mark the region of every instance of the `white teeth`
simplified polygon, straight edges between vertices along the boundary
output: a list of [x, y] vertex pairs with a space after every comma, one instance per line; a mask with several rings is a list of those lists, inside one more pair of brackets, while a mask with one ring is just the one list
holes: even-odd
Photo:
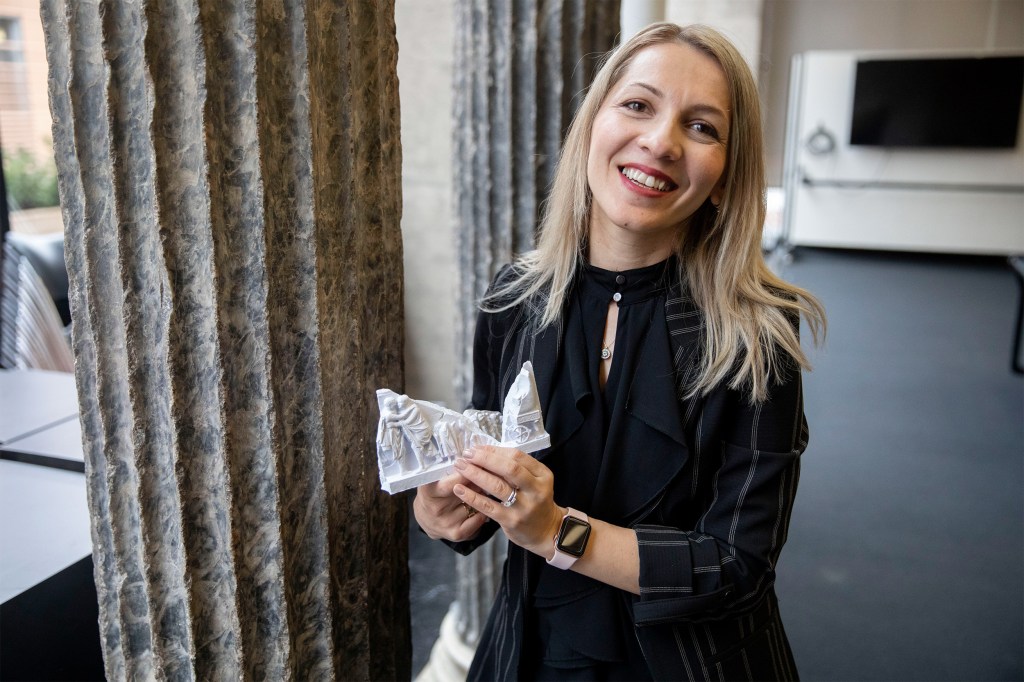
[[625, 167], [620, 171], [623, 175], [639, 185], [656, 189], [660, 191], [667, 191], [668, 183], [665, 181], [646, 174], [634, 168]]

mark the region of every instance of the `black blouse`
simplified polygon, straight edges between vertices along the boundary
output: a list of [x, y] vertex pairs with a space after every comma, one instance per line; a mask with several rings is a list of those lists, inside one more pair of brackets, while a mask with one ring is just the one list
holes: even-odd
[[[667, 335], [664, 313], [667, 292], [677, 266], [674, 258], [654, 265], [619, 273], [585, 265], [567, 304], [564, 345], [554, 376], [550, 403], [544, 421], [555, 442], [563, 441], [557, 434], [569, 411], [579, 411], [585, 423], [543, 459], [554, 475], [554, 500], [562, 506], [570, 506], [602, 520], [619, 525], [625, 522], [611, 505], [600, 506], [599, 500], [614, 500], [627, 450], [622, 431], [630, 387], [646, 335], [654, 333]], [[556, 676], [561, 679], [650, 679], [635, 638], [628, 603], [616, 589], [582, 575], [550, 567], [541, 557], [530, 555], [533, 591], [530, 595], [531, 621], [520, 669], [528, 677]], [[615, 301], [619, 309], [611, 363], [603, 391], [599, 381], [603, 335], [610, 302]]]

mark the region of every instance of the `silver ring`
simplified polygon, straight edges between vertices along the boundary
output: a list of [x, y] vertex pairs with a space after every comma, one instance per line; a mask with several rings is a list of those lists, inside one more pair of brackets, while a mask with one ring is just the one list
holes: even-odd
[[506, 500], [501, 503], [505, 507], [510, 507], [516, 502], [518, 489], [514, 487]]

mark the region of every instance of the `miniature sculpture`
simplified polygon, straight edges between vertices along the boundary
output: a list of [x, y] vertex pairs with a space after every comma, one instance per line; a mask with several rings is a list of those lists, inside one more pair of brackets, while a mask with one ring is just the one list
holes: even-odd
[[490, 444], [514, 447], [525, 452], [533, 452], [550, 446], [550, 438], [544, 428], [539, 399], [531, 363], [526, 362], [513, 383], [505, 399], [502, 413], [470, 409], [460, 413], [426, 401], [418, 401], [386, 389], [376, 390], [380, 417], [376, 439], [379, 470], [382, 489], [392, 494], [441, 479], [453, 471], [454, 460], [466, 449], [478, 444]]
[[548, 447], [550, 443], [550, 437], [544, 429], [539, 398], [531, 363], [527, 362], [510, 388], [505, 400], [502, 416], [502, 443], [515, 447], [525, 452], [531, 452]]

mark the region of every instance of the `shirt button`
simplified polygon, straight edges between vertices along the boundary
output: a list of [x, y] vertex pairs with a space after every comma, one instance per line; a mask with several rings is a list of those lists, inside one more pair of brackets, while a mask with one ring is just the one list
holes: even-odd
[[620, 285], [624, 284], [626, 280], [625, 276], [620, 274], [616, 276], [615, 281], [616, 283]]
[[622, 297], [621, 293], [617, 292], [612, 297], [615, 302], [616, 302], [620, 301]]

